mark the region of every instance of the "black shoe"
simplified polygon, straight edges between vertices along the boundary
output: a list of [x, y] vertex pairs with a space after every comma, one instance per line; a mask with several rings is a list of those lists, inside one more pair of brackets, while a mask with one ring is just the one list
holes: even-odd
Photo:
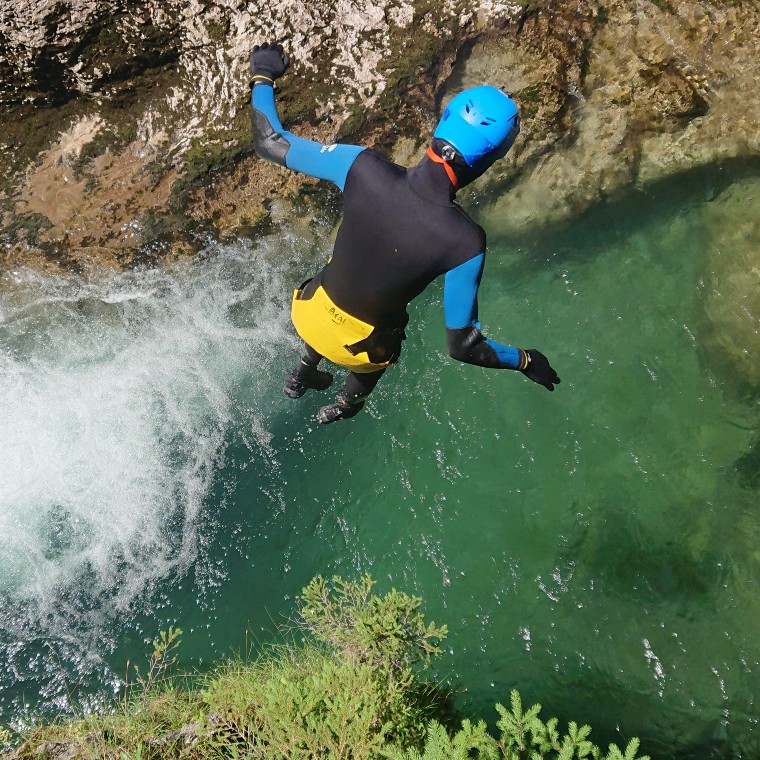
[[322, 424], [328, 424], [339, 420], [348, 419], [356, 415], [363, 407], [365, 402], [362, 400], [355, 404], [349, 403], [339, 398], [335, 403], [321, 407], [318, 411], [316, 416], [318, 421]]
[[333, 381], [333, 377], [330, 373], [317, 370], [315, 367], [301, 363], [292, 373], [286, 382], [283, 391], [286, 396], [292, 399], [296, 399], [302, 396], [310, 389], [321, 391], [325, 390], [330, 387]]

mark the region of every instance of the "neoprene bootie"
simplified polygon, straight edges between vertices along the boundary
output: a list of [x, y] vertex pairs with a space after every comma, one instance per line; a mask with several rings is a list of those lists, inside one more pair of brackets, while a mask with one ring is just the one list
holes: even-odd
[[335, 403], [321, 407], [318, 411], [316, 416], [318, 421], [322, 424], [328, 424], [339, 420], [348, 419], [356, 415], [363, 407], [365, 402], [362, 400], [353, 404], [340, 397]]
[[323, 391], [330, 387], [333, 381], [333, 376], [327, 372], [320, 371], [315, 367], [301, 360], [286, 382], [283, 391], [286, 396], [293, 399], [299, 398], [305, 394], [307, 390]]

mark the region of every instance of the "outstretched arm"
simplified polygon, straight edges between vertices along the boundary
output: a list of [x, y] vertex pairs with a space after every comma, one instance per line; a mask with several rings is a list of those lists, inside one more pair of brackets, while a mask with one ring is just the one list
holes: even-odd
[[447, 331], [447, 343], [450, 356], [463, 362], [491, 368], [519, 370], [530, 379], [551, 391], [561, 381], [544, 355], [535, 349], [524, 349], [503, 345], [487, 338], [481, 332], [478, 320], [477, 297], [486, 254], [482, 253], [446, 273], [444, 284], [444, 307]]
[[283, 166], [322, 179], [330, 180], [343, 190], [348, 172], [357, 156], [365, 149], [361, 145], [325, 145], [296, 136], [283, 128], [276, 109], [273, 87], [274, 81], [285, 72], [289, 64], [288, 56], [284, 55], [282, 46], [265, 44], [261, 46], [255, 46], [251, 56], [252, 86], [252, 126], [254, 147], [258, 156]]

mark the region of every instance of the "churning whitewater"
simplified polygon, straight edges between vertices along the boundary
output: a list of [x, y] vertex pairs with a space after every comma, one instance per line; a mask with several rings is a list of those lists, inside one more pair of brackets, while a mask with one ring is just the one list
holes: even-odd
[[[221, 465], [231, 424], [253, 449], [266, 435], [268, 411], [261, 394], [261, 379], [283, 346], [296, 343], [288, 327], [287, 295], [292, 286], [286, 274], [303, 242], [291, 237], [258, 244], [212, 247], [195, 260], [182, 262], [168, 269], [111, 273], [88, 280], [23, 271], [5, 274], [0, 295], [0, 521], [0, 664], [2, 682], [49, 684], [42, 695], [56, 704], [66, 704], [61, 683], [102, 667], [101, 655], [108, 651], [113, 623], [143, 605], [154, 583], [188, 569], [198, 552], [201, 510], [214, 473]], [[14, 696], [4, 689], [3, 709]]]

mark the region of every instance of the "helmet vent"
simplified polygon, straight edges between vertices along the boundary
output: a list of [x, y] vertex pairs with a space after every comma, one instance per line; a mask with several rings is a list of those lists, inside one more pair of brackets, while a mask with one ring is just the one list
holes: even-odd
[[496, 123], [496, 119], [495, 119], [491, 117], [485, 117], [487, 118], [479, 123], [484, 126], [489, 126], [495, 123]]

